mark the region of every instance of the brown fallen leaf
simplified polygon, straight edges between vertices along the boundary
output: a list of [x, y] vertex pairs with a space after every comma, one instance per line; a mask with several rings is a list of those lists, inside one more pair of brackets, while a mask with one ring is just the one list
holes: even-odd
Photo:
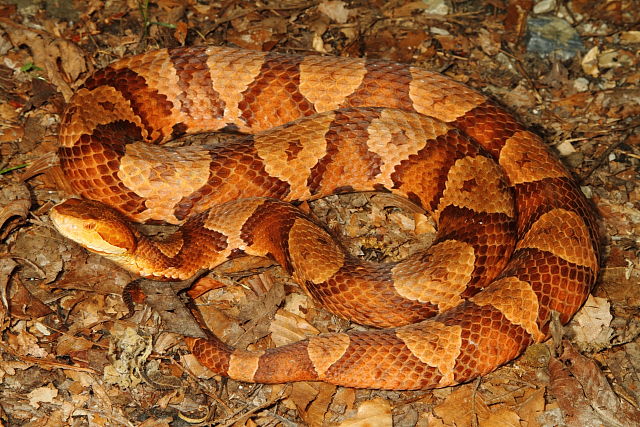
[[51, 309], [39, 299], [32, 294], [24, 284], [19, 281], [17, 281], [11, 285], [12, 289], [12, 294], [9, 301], [9, 305], [11, 316], [18, 319], [28, 319], [39, 318], [47, 315], [53, 313]]
[[528, 389], [516, 408], [516, 410], [524, 425], [529, 426], [534, 426], [538, 424], [538, 417], [545, 408], [545, 396], [546, 388], [541, 388], [537, 389]]
[[282, 403], [286, 403], [289, 399], [292, 402], [307, 425], [312, 427], [325, 425], [324, 418], [330, 403], [337, 387], [331, 384], [315, 382], [299, 382], [293, 384], [288, 398]]
[[39, 387], [33, 390], [28, 394], [29, 400], [30, 405], [38, 409], [41, 403], [53, 403], [58, 394], [58, 389], [51, 384], [47, 385], [49, 386]]
[[8, 142], [12, 140], [9, 136], [5, 135], [7, 129], [11, 129], [12, 125], [17, 124], [20, 116], [20, 110], [13, 105], [2, 100], [0, 103], [0, 121], [2, 124], [0, 135], [0, 140], [4, 142]]
[[549, 365], [551, 380], [549, 388], [549, 394], [557, 399], [558, 404], [564, 415], [564, 421], [568, 427], [598, 427], [603, 425], [620, 426], [640, 425], [640, 411], [615, 393], [604, 375], [594, 361], [578, 353], [568, 341], [563, 341], [564, 351], [560, 357], [551, 359]]
[[6, 32], [14, 46], [27, 45], [31, 51], [34, 64], [44, 68], [51, 83], [57, 87], [64, 97], [68, 101], [74, 92], [67, 81], [75, 81], [83, 72], [87, 71], [87, 67], [82, 50], [71, 42], [64, 39], [54, 37], [47, 32], [34, 30], [5, 18], [0, 18], [0, 25]]
[[192, 314], [185, 306], [178, 296], [178, 292], [189, 283], [177, 282], [169, 284], [163, 282], [145, 281], [141, 284], [141, 288], [145, 295], [145, 302], [159, 314], [162, 319], [165, 332], [173, 332], [177, 334], [196, 337], [204, 337], [206, 336], [194, 318]]
[[325, 425], [325, 416], [337, 388], [335, 385], [324, 383], [316, 383], [318, 386], [319, 392], [316, 398], [313, 400], [304, 413], [303, 417], [310, 426], [320, 426]]
[[[15, 217], [19, 218], [23, 221], [28, 215], [29, 209], [31, 205], [31, 201], [27, 199], [22, 199], [18, 200], [15, 200], [7, 205], [3, 206], [0, 210], [0, 228], [10, 219]], [[5, 230], [0, 234], [0, 238], [5, 237], [16, 225], [14, 221], [9, 227], [9, 229]]]
[[36, 336], [24, 330], [20, 330], [13, 334], [9, 334], [7, 342], [15, 354], [33, 356], [37, 358], [44, 358], [48, 356], [48, 352], [43, 348], [39, 346], [39, 342]]
[[521, 427], [521, 420], [517, 413], [505, 407], [503, 407], [491, 413], [488, 418], [479, 420], [479, 427], [493, 427], [497, 426], [504, 427]]
[[4, 319], [9, 311], [8, 287], [11, 275], [15, 269], [18, 265], [13, 259], [9, 258], [0, 258], [0, 297], [2, 310], [0, 312], [2, 315], [0, 318], [0, 324], [4, 324]]
[[201, 296], [210, 290], [222, 288], [226, 286], [224, 283], [215, 279], [206, 276], [199, 279], [191, 286], [187, 292], [187, 294], [190, 298], [195, 299]]
[[514, 43], [520, 39], [524, 33], [526, 26], [526, 19], [530, 12], [533, 6], [533, 2], [530, 0], [515, 0], [507, 3], [507, 12], [504, 23], [505, 27], [504, 36], [505, 40], [509, 42]]
[[94, 343], [82, 337], [78, 337], [67, 334], [64, 334], [57, 339], [56, 354], [57, 356], [61, 356], [68, 355], [73, 352], [78, 352], [90, 349]]
[[475, 420], [487, 419], [490, 415], [490, 410], [485, 402], [481, 393], [475, 392], [473, 385], [466, 385], [456, 389], [447, 397], [443, 403], [434, 408], [434, 414], [442, 419], [446, 425], [465, 426], [471, 426]]
[[181, 45], [185, 43], [188, 29], [188, 25], [183, 21], [179, 21], [176, 25], [176, 28], [174, 32], [174, 36], [178, 41]]
[[615, 348], [613, 353], [606, 359], [606, 365], [614, 377], [617, 385], [616, 392], [624, 396], [628, 396], [628, 400], [640, 401], [640, 387], [638, 387], [638, 379], [637, 372], [640, 371], [640, 343], [636, 342], [631, 342]]
[[614, 331], [610, 326], [613, 319], [611, 312], [611, 306], [608, 299], [596, 297], [590, 295], [585, 304], [572, 320], [569, 326], [571, 332], [575, 334], [572, 340], [582, 351], [598, 351], [611, 346], [611, 341]]
[[382, 427], [387, 426], [391, 427], [393, 423], [390, 404], [387, 400], [380, 398], [376, 398], [361, 403], [355, 416], [346, 419], [338, 425], [341, 427], [372, 427], [377, 426]]
[[356, 393], [355, 389], [349, 388], [339, 388], [335, 394], [333, 403], [335, 408], [341, 413], [352, 410], [354, 406], [356, 399]]
[[300, 411], [304, 412], [310, 403], [317, 397], [319, 392], [317, 387], [313, 383], [307, 382], [297, 382], [292, 384], [291, 390], [288, 397], [284, 401], [285, 405], [289, 399], [298, 409]]
[[315, 335], [319, 334], [319, 330], [309, 323], [303, 318], [297, 315], [283, 309], [280, 309], [276, 314], [274, 319], [271, 323], [269, 329], [271, 333], [271, 338], [276, 345], [279, 346], [302, 340], [311, 335]]
[[571, 8], [574, 12], [602, 22], [614, 23], [619, 24], [626, 22], [638, 22], [638, 12], [637, 3], [633, 0], [619, 0], [600, 2], [595, 2], [591, 0], [575, 0], [571, 2]]
[[31, 196], [28, 189], [24, 183], [18, 182], [12, 182], [3, 178], [0, 182], [0, 217], [0, 240], [2, 240], [20, 225], [24, 223], [28, 215], [31, 204]]

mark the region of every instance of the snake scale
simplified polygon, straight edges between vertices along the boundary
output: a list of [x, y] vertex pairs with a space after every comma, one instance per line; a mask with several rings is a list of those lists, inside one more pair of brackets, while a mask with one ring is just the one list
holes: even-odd
[[[457, 384], [490, 372], [548, 336], [552, 312], [557, 311], [565, 324], [584, 302], [598, 275], [600, 252], [595, 212], [568, 172], [547, 149], [542, 141], [487, 97], [441, 75], [412, 66], [374, 60], [316, 56], [296, 56], [207, 46], [154, 51], [123, 59], [93, 74], [70, 100], [63, 115], [59, 135], [59, 157], [67, 180], [82, 199], [71, 199], [53, 208], [50, 215], [59, 232], [142, 276], [164, 280], [182, 280], [243, 253], [274, 258], [323, 308], [373, 329], [323, 334], [281, 347], [255, 352], [232, 348], [219, 340], [186, 338], [190, 350], [213, 372], [242, 381], [265, 383], [316, 380], [347, 386], [386, 389], [423, 389]], [[438, 226], [433, 246], [399, 262], [375, 264], [351, 257], [332, 236], [290, 204], [338, 193], [385, 190], [404, 197], [431, 214]], [[228, 143], [211, 146], [168, 147], [160, 144], [183, 135], [230, 129], [247, 135]], [[149, 239], [128, 225], [128, 221], [183, 224], [165, 240]]]

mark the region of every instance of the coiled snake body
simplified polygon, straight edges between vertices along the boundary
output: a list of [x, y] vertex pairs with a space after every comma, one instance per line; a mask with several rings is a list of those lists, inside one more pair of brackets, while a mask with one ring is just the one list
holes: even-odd
[[[441, 75], [406, 65], [360, 59], [310, 56], [300, 57], [219, 47], [198, 47], [156, 51], [118, 61], [93, 75], [69, 102], [61, 123], [59, 157], [67, 178], [79, 195], [94, 202], [72, 199], [52, 209], [51, 216], [61, 233], [143, 276], [161, 279], [183, 279], [241, 253], [271, 257], [279, 262], [304, 289], [328, 310], [362, 324], [383, 328], [361, 332], [324, 334], [278, 348], [255, 352], [232, 349], [221, 341], [187, 338], [190, 348], [202, 363], [217, 373], [242, 381], [272, 383], [317, 379], [345, 386], [390, 389], [421, 389], [456, 384], [487, 373], [520, 354], [530, 344], [547, 338], [552, 310], [566, 323], [583, 303], [596, 279], [600, 256], [594, 211], [570, 176], [539, 139], [486, 97]], [[337, 192], [387, 190], [405, 197], [430, 212], [439, 227], [433, 246], [398, 263], [373, 264], [349, 257], [327, 232], [286, 202], [315, 199]], [[212, 147], [165, 148], [155, 145], [182, 135], [226, 128], [253, 134], [228, 144]], [[184, 223], [176, 233], [164, 241], [149, 240], [126, 225], [126, 220]]]

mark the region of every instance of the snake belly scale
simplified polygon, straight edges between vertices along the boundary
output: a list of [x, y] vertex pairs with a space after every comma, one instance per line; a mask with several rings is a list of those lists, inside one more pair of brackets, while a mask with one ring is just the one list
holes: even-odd
[[[154, 51], [120, 60], [91, 76], [68, 103], [61, 122], [59, 157], [68, 182], [83, 200], [73, 198], [51, 209], [51, 219], [63, 235], [141, 275], [162, 280], [182, 280], [243, 253], [274, 258], [314, 299], [331, 312], [374, 328], [367, 331], [322, 334], [296, 343], [259, 352], [235, 349], [216, 339], [185, 339], [195, 356], [213, 372], [247, 382], [275, 383], [314, 379], [345, 386], [387, 389], [423, 389], [457, 384], [487, 373], [519, 355], [529, 345], [547, 338], [552, 311], [566, 323], [584, 302], [598, 275], [600, 251], [595, 212], [565, 168], [550, 154], [543, 142], [495, 103], [471, 89], [442, 75], [407, 65], [372, 60], [313, 56], [302, 57], [221, 47], [205, 46]], [[396, 263], [372, 264], [349, 256], [332, 236], [290, 204], [338, 193], [375, 190], [389, 191], [407, 198], [430, 213], [438, 225], [433, 246]], [[164, 147], [160, 144], [181, 135], [229, 129], [248, 134], [227, 144], [208, 147]], [[150, 240], [128, 225], [128, 221], [183, 224], [166, 240]]]

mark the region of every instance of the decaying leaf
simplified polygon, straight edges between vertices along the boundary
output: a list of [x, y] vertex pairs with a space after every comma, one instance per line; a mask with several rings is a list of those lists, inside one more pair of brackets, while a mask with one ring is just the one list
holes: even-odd
[[[14, 2], [0, 7], [0, 163], [3, 169], [28, 163], [31, 167], [4, 174], [0, 182], [0, 292], [2, 296], [0, 358], [0, 420], [22, 425], [167, 425], [186, 420], [222, 425], [362, 425], [473, 426], [640, 425], [626, 402], [640, 402], [638, 318], [640, 265], [638, 246], [640, 230], [640, 118], [638, 56], [640, 11], [631, 0], [551, 2], [489, 0], [480, 2], [438, 0], [377, 2], [342, 0], [199, 1], [161, 0], [151, 2], [90, 0], [82, 1]], [[118, 320], [127, 312], [120, 293], [132, 277], [99, 257], [88, 254], [51, 231], [41, 213], [71, 192], [54, 154], [61, 106], [58, 90], [67, 99], [94, 67], [103, 67], [114, 59], [148, 50], [183, 45], [237, 45], [265, 51], [392, 59], [443, 72], [488, 94], [513, 111], [527, 127], [538, 130], [560, 152], [602, 214], [603, 234], [609, 236], [606, 264], [595, 294], [603, 299], [590, 300], [574, 322], [575, 341], [600, 352], [584, 358], [566, 354], [548, 369], [549, 345], [532, 346], [525, 356], [475, 384], [434, 391], [408, 392], [363, 391], [319, 383], [264, 386], [221, 380], [199, 365], [183, 348], [181, 335], [197, 333], [198, 326], [169, 286], [152, 283], [129, 320]], [[212, 330], [237, 347], [263, 349], [325, 331], [344, 331], [354, 326], [323, 311], [266, 260], [237, 259], [197, 283], [200, 308]], [[347, 203], [317, 201], [313, 208], [329, 229], [344, 230], [353, 253], [373, 259], [397, 259], [413, 252], [414, 235], [434, 234], [433, 221], [418, 212], [396, 210], [396, 205], [361, 196], [341, 196]], [[142, 383], [132, 388], [130, 365], [123, 364], [128, 389], [104, 381], [102, 375], [124, 350], [109, 353], [109, 345], [128, 326], [150, 334], [154, 346], [139, 346], [159, 372], [179, 378], [184, 390], [161, 392]], [[572, 61], [531, 57], [522, 38], [529, 18], [540, 15], [567, 19], [587, 48]], [[145, 5], [149, 23], [143, 20], [139, 5]], [[589, 357], [605, 368], [606, 379]]]
[[556, 398], [559, 406], [563, 413], [566, 425], [572, 427], [598, 427], [602, 425], [610, 425], [623, 426], [640, 425], [640, 410], [616, 394], [613, 390], [604, 374], [593, 360], [579, 354], [568, 341], [563, 341], [564, 351], [559, 358], [551, 360], [549, 366], [551, 381], [549, 388], [550, 395]]
[[375, 426], [386, 427], [390, 427], [393, 425], [391, 413], [391, 406], [387, 400], [380, 398], [376, 398], [361, 403], [358, 408], [355, 416], [346, 419], [338, 425], [341, 427], [371, 427]]
[[613, 319], [610, 302], [606, 299], [590, 295], [585, 304], [572, 320], [569, 327], [573, 333], [575, 338], [575, 342], [582, 351], [598, 351], [611, 345], [611, 339], [614, 331], [610, 326]]
[[31, 29], [3, 19], [0, 23], [11, 39], [14, 45], [26, 45], [30, 48], [35, 64], [45, 69], [49, 79], [63, 95], [65, 100], [69, 100], [73, 92], [68, 82], [76, 80], [80, 74], [86, 71], [87, 67], [82, 50], [72, 43], [66, 40], [53, 37], [48, 33]]
[[40, 387], [31, 391], [28, 396], [30, 404], [34, 407], [39, 408], [41, 403], [53, 403], [59, 392], [57, 388], [52, 385], [54, 384], [50, 384], [44, 387]]

